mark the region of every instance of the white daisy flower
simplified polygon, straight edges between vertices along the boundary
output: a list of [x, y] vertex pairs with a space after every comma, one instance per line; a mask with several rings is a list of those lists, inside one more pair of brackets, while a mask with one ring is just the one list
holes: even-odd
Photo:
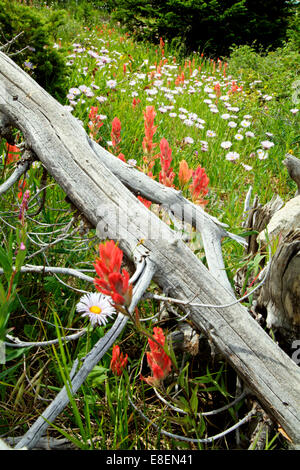
[[75, 109], [73, 107], [69, 105], [65, 105], [64, 108], [66, 110], [70, 112], [71, 112]]
[[137, 165], [137, 161], [134, 159], [129, 159], [127, 162], [130, 166], [135, 167]]
[[260, 150], [257, 150], [257, 154], [259, 159], [262, 160], [266, 159], [267, 157], [268, 159], [268, 152], [266, 152], [262, 149], [258, 149]]
[[229, 121], [228, 124], [229, 127], [233, 128], [237, 127], [237, 123], [233, 121]]
[[291, 111], [290, 112], [293, 114], [297, 114], [299, 110], [300, 109], [294, 108], [289, 110]]
[[235, 152], [228, 152], [225, 157], [227, 159], [225, 160], [233, 161], [239, 159], [240, 156], [239, 153]]
[[239, 141], [243, 140], [244, 136], [241, 134], [236, 134], [235, 137], [235, 139]]
[[229, 108], [228, 106], [228, 110], [234, 112], [235, 113], [239, 111], [239, 107], [230, 106]]
[[94, 293], [89, 293], [82, 296], [76, 307], [77, 312], [82, 313], [82, 317], [88, 316], [92, 326], [99, 325], [105, 325], [109, 320], [117, 312], [113, 306], [111, 297], [102, 294], [97, 292], [92, 292]]
[[269, 141], [265, 140], [267, 141], [262, 141], [261, 144], [264, 150], [265, 148], [266, 150], [269, 149], [274, 146], [274, 143], [270, 141]]
[[158, 92], [158, 90], [157, 89], [153, 87], [154, 88], [146, 89], [146, 94], [149, 95], [153, 96], [157, 94]]
[[254, 138], [255, 136], [256, 135], [252, 132], [250, 131], [248, 131], [245, 133], [246, 137], [250, 137]]
[[220, 144], [223, 149], [229, 149], [232, 145], [233, 144], [229, 141], [225, 141]]
[[106, 86], [111, 89], [115, 89], [116, 88], [117, 82], [116, 80], [111, 80], [113, 79], [109, 80], [106, 82]]
[[184, 142], [188, 144], [192, 144], [194, 143], [194, 139], [193, 138], [188, 136], [189, 137], [185, 137], [184, 140]]
[[103, 102], [107, 101], [107, 97], [103, 96], [100, 96], [96, 97], [97, 101], [101, 102], [99, 103], [105, 103]]
[[251, 124], [248, 120], [244, 119], [246, 120], [242, 120], [240, 124], [240, 125], [245, 128], [249, 127]]
[[207, 130], [206, 135], [208, 137], [215, 137], [216, 135], [216, 133], [212, 130]]
[[69, 93], [75, 96], [78, 95], [82, 94], [81, 93], [80, 89], [78, 88], [70, 88]]
[[194, 121], [191, 119], [185, 119], [183, 122], [184, 124], [190, 127], [194, 125]]
[[245, 165], [247, 164], [242, 163], [242, 165], [246, 171], [251, 171], [252, 169], [253, 168], [249, 165]]

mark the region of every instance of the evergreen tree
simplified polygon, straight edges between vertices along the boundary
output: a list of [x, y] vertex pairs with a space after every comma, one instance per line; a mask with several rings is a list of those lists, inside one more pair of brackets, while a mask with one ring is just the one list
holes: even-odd
[[195, 49], [218, 55], [227, 53], [232, 44], [251, 44], [255, 41], [257, 46], [277, 48], [285, 37], [290, 13], [291, 1], [285, 0], [180, 0], [153, 0], [149, 1], [133, 0], [108, 0], [108, 4], [114, 18], [127, 25], [139, 36], [153, 40], [161, 36], [185, 44], [189, 50]]

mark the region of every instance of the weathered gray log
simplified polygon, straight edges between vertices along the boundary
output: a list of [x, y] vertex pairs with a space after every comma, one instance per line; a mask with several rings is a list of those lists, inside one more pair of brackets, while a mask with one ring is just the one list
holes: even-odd
[[[79, 450], [79, 448], [69, 440], [65, 438], [60, 438], [60, 439], [49, 437], [50, 438], [45, 437], [40, 439], [31, 450], [56, 450], [54, 451], [63, 450]], [[4, 445], [11, 446], [7, 449], [1, 447], [1, 439], [0, 442], [0, 450], [14, 450], [14, 446], [15, 446], [21, 441], [22, 437], [8, 437], [3, 439]]]
[[[256, 254], [259, 242], [263, 251], [268, 243], [279, 244], [273, 257], [266, 281], [260, 290], [257, 300], [256, 311], [267, 310], [267, 327], [280, 332], [282, 342], [292, 344], [293, 340], [298, 339], [300, 332], [300, 250], [300, 195], [296, 195], [285, 204], [278, 196], [274, 196], [270, 202], [263, 207], [259, 206], [252, 210], [251, 229], [258, 231], [259, 235], [252, 235], [251, 252]], [[288, 154], [283, 162], [287, 168], [289, 175], [296, 183], [299, 189], [300, 179], [300, 160]]]
[[[173, 232], [139, 202], [111, 171], [100, 162], [90, 146], [86, 135], [77, 120], [43, 90], [5, 55], [0, 52], [0, 112], [5, 115], [14, 126], [21, 129], [29, 146], [75, 205], [97, 229], [100, 236], [120, 240], [120, 246], [128, 257], [136, 261], [147, 255], [157, 267], [155, 281], [177, 299], [191, 299], [195, 302], [221, 304], [232, 302], [232, 294], [217, 281], [182, 241], [177, 239]], [[253, 392], [268, 412], [282, 427], [295, 443], [300, 442], [300, 370], [260, 327], [243, 306], [237, 304], [229, 308], [191, 308], [190, 318], [196, 326], [207, 334]]]
[[284, 329], [290, 338], [295, 333], [295, 339], [299, 339], [300, 329], [300, 229], [292, 229], [281, 241], [271, 262], [270, 270], [265, 283], [260, 293], [257, 303], [257, 308], [265, 307], [267, 311], [267, 327], [277, 329]]
[[290, 176], [295, 182], [297, 185], [297, 190], [295, 196], [298, 196], [300, 193], [300, 160], [294, 156], [290, 154], [286, 154], [286, 158], [283, 160], [283, 164], [285, 165]]
[[[284, 204], [282, 200], [278, 195], [274, 195], [268, 203], [263, 206], [259, 204], [257, 198], [255, 205], [250, 209], [247, 223], [245, 224], [248, 230], [255, 231], [259, 233], [264, 230], [274, 214], [280, 209]], [[257, 233], [249, 236], [248, 240], [248, 244], [247, 253], [252, 255], [257, 253], [259, 246]]]
[[274, 243], [277, 237], [279, 243], [280, 243], [280, 239], [285, 237], [293, 230], [297, 230], [300, 226], [300, 195], [291, 199], [282, 207], [277, 209], [273, 214], [266, 226], [265, 229], [260, 232], [257, 238], [257, 241], [262, 243], [263, 247], [269, 242]]
[[[270, 201], [263, 206], [259, 203], [259, 199], [257, 195], [255, 195], [252, 207], [247, 209], [247, 219], [243, 222], [243, 226], [247, 231], [255, 232], [247, 237], [247, 246], [245, 250], [245, 256], [250, 259], [258, 253], [259, 249], [259, 245], [258, 234], [263, 232], [271, 219], [274, 213], [280, 209], [284, 204], [282, 200], [278, 195], [274, 195]], [[234, 278], [236, 288], [240, 293], [245, 282], [248, 269], [246, 264], [238, 270]], [[246, 279], [249, 286], [254, 279], [254, 275]], [[265, 258], [263, 258], [260, 263], [262, 269], [265, 265]], [[259, 293], [259, 292], [254, 293], [255, 301]], [[246, 196], [249, 197], [249, 192]], [[248, 200], [247, 205], [250, 204]]]

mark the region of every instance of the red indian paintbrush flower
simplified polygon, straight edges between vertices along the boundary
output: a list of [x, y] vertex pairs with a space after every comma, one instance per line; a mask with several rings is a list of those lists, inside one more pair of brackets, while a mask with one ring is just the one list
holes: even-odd
[[90, 120], [88, 126], [90, 130], [90, 137], [97, 142], [101, 141], [101, 137], [97, 138], [98, 133], [100, 128], [103, 124], [102, 120], [101, 122], [101, 117], [98, 113], [98, 107], [92, 106], [89, 113], [89, 118]]
[[207, 176], [204, 168], [200, 168], [202, 167], [200, 165], [193, 173], [192, 177], [193, 181], [189, 188], [192, 197], [192, 201], [196, 204], [203, 206], [209, 203], [202, 198], [207, 195], [208, 191], [209, 178]]
[[173, 168], [170, 167], [172, 159], [171, 153], [172, 153], [171, 147], [170, 149], [168, 142], [165, 138], [163, 138], [160, 143], [160, 148], [161, 152], [160, 157], [162, 170], [159, 174], [159, 179], [160, 183], [161, 183], [168, 187], [172, 187], [173, 185], [173, 181], [175, 177], [175, 173], [173, 172]]
[[152, 203], [153, 202], [146, 199], [141, 197], [142, 196], [137, 196], [137, 197], [139, 200], [141, 202], [149, 209]]
[[152, 156], [153, 149], [157, 144], [153, 144], [153, 137], [157, 129], [157, 126], [154, 126], [154, 119], [156, 115], [155, 111], [154, 106], [147, 106], [145, 111], [144, 114], [144, 120], [145, 136], [143, 140], [142, 144], [145, 154], [148, 158]]
[[121, 141], [121, 124], [120, 120], [116, 117], [115, 117], [112, 122], [112, 129], [111, 134], [112, 144], [116, 152], [120, 151], [119, 150], [119, 145]]
[[114, 345], [113, 348], [112, 355], [112, 359], [110, 363], [110, 367], [113, 373], [118, 376], [121, 376], [127, 364], [128, 360], [128, 355], [124, 356], [123, 353], [120, 353], [120, 348], [118, 345]]
[[193, 172], [193, 170], [191, 169], [189, 169], [187, 162], [184, 160], [180, 161], [178, 177], [180, 186], [183, 187], [189, 182], [192, 176]]
[[115, 304], [124, 305], [129, 306], [132, 298], [132, 286], [129, 282], [129, 273], [124, 268], [121, 273], [121, 265], [123, 257], [123, 252], [112, 240], [99, 245], [99, 250], [100, 258], [97, 258], [94, 264], [95, 269], [99, 277], [94, 279], [94, 283], [97, 290], [111, 297]]
[[15, 162], [19, 160], [20, 156], [20, 149], [15, 145], [11, 145], [7, 143], [6, 142], [7, 156], [7, 164], [10, 164]]
[[142, 377], [149, 385], [156, 386], [170, 373], [172, 363], [170, 358], [164, 350], [165, 341], [165, 337], [162, 329], [158, 327], [154, 327], [153, 330], [153, 340], [148, 337], [148, 341], [150, 348], [150, 352], [147, 352], [147, 361], [150, 368], [152, 372], [152, 376], [147, 378]]

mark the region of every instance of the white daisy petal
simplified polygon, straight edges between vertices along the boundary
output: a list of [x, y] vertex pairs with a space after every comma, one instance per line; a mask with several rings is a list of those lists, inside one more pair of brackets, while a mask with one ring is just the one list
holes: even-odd
[[97, 292], [93, 292], [82, 296], [76, 307], [77, 312], [82, 313], [82, 317], [88, 316], [92, 326], [99, 325], [105, 325], [108, 321], [116, 312], [111, 297], [102, 294]]

